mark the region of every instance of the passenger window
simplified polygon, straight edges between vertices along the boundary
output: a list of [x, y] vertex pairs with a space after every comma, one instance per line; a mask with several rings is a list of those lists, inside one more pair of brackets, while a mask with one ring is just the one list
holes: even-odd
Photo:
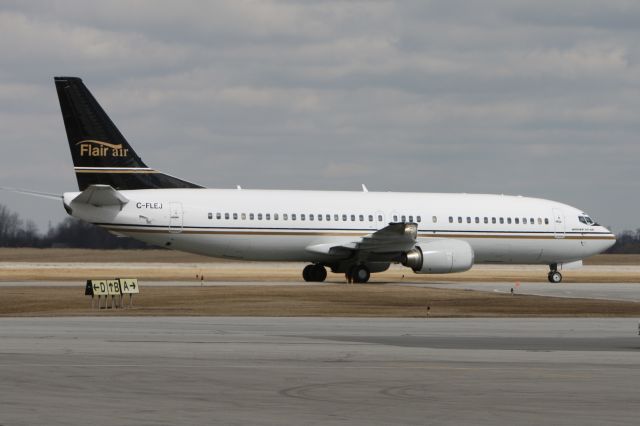
[[322, 214], [318, 214], [317, 218], [318, 216], [318, 221], [322, 221], [323, 217], [322, 218]]
[[212, 212], [208, 213], [208, 219], [212, 219], [213, 218], [213, 214], [211, 213]]
[[383, 221], [383, 217], [382, 215], [378, 215], [378, 221], [381, 222]]
[[471, 217], [467, 217], [466, 219], [467, 223], [471, 223]]
[[359, 221], [362, 221], [360, 222], [364, 221], [364, 216], [363, 215], [359, 215]]
[[453, 217], [451, 216], [449, 216], [449, 223], [453, 223]]
[[541, 225], [542, 223], [542, 219], [540, 218], [538, 218], [538, 224]]
[[550, 219], [546, 218], [544, 220], [545, 225], [548, 225], [549, 224], [549, 220]]
[[355, 215], [352, 214], [351, 217], [351, 221], [355, 221]]
[[337, 221], [335, 222], [339, 221], [339, 216], [338, 214], [334, 214], [334, 221]]
[[492, 217], [492, 224], [496, 224], [496, 218], [494, 217]]
[[254, 215], [255, 214], [251, 213], [249, 215], [250, 220], [254, 220]]
[[288, 214], [284, 213], [283, 216], [283, 220], [286, 220], [284, 221], [288, 220]]
[[500, 224], [504, 224], [504, 218], [500, 217], [499, 220]]
[[398, 218], [397, 215], [394, 215], [393, 217], [393, 221], [396, 222], [398, 222]]
[[237, 213], [233, 213], [233, 219], [236, 220], [238, 219], [238, 215]]
[[229, 213], [225, 213], [225, 218], [227, 221], [230, 217]]
[[421, 217], [419, 214], [416, 218], [416, 222], [419, 223], [421, 222]]
[[257, 218], [259, 219], [257, 220], [262, 220], [262, 213], [258, 213]]
[[488, 224], [489, 220], [488, 222], [488, 217], [484, 217], [484, 224]]
[[433, 223], [437, 223], [437, 216], [432, 216], [432, 221]]
[[407, 218], [409, 218], [409, 222], [413, 223], [413, 216], [411, 215]]
[[519, 224], [519, 218], [516, 217], [514, 220], [515, 225], [516, 224]]
[[530, 224], [535, 224], [534, 219], [535, 218], [530, 218]]
[[406, 216], [404, 215], [401, 216], [401, 221], [404, 222], [406, 222]]
[[475, 222], [476, 224], [480, 223], [480, 219], [479, 217], [475, 217]]
[[271, 216], [268, 212], [266, 215], [265, 213], [265, 218], [266, 220], [270, 220], [271, 218]]
[[295, 221], [296, 219], [296, 214], [291, 214], [291, 220]]
[[507, 223], [510, 224], [512, 223], [512, 220], [509, 216], [507, 219]]
[[312, 214], [309, 215], [309, 220], [312, 221], [314, 220], [314, 215]]
[[303, 221], [305, 221], [305, 214], [301, 214], [300, 216], [300, 220]]
[[325, 221], [330, 221], [331, 219], [331, 218], [330, 214], [326, 214], [325, 219], [327, 220]]
[[369, 222], [373, 222], [373, 215], [368, 215], [368, 218]]
[[458, 217], [458, 223], [462, 223], [462, 217]]
[[220, 212], [217, 212], [216, 215], [216, 219], [220, 220], [222, 216]]
[[246, 213], [241, 213], [241, 218], [242, 220], [246, 220]]

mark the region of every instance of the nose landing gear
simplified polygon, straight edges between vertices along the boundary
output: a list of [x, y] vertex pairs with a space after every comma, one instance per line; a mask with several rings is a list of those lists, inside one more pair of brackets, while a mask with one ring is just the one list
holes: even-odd
[[550, 266], [549, 264], [550, 270], [548, 274], [548, 281], [552, 283], [560, 283], [562, 280], [562, 275], [557, 269], [557, 264], [551, 264]]

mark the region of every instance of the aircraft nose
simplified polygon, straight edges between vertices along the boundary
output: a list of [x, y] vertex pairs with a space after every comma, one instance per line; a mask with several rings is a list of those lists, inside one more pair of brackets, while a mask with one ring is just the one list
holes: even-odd
[[610, 237], [603, 240], [602, 241], [602, 247], [600, 251], [602, 252], [608, 249], [614, 245], [616, 243], [617, 239], [614, 233], [605, 227], [601, 227], [603, 231], [609, 234], [608, 237]]

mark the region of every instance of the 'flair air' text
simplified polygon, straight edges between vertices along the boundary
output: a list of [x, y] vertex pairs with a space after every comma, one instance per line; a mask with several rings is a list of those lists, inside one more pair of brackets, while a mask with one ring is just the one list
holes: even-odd
[[80, 157], [126, 157], [129, 150], [128, 148], [123, 148], [122, 144], [113, 144], [106, 142], [95, 140], [83, 140], [76, 143], [76, 144], [80, 149]]

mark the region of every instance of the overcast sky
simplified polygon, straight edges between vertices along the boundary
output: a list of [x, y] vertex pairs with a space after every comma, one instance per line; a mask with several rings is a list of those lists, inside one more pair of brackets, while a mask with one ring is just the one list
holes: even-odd
[[[363, 182], [373, 191], [468, 192], [519, 194], [558, 200], [582, 209], [617, 232], [640, 227], [640, 141], [640, 2], [636, 1], [375, 1], [166, 1], [56, 1], [38, 2], [1, 0], [0, 5], [0, 185], [59, 193], [78, 190], [52, 76], [80, 76], [148, 166], [209, 187], [224, 187], [358, 190]], [[66, 216], [60, 203], [0, 192], [0, 202], [46, 229], [48, 220], [55, 224]]]

